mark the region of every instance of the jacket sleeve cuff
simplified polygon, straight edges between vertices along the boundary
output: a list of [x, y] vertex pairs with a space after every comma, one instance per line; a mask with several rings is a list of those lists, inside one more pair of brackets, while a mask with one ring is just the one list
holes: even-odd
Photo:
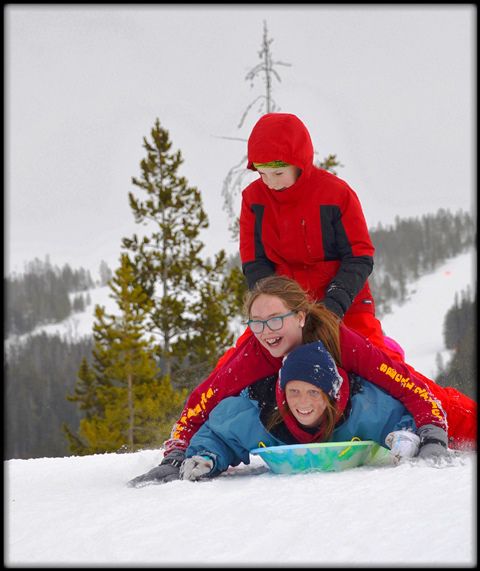
[[334, 282], [332, 282], [327, 289], [326, 292], [325, 300], [324, 300], [326, 307], [341, 317], [343, 316], [350, 306], [353, 300], [347, 291]]
[[323, 303], [324, 306], [330, 311], [336, 314], [338, 317], [343, 318], [344, 314], [345, 313], [340, 305], [332, 298], [327, 297], [319, 303]]

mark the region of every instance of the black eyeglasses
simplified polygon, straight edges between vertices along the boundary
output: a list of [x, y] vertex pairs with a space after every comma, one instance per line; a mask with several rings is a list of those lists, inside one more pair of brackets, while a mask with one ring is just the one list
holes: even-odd
[[249, 327], [254, 334], [259, 334], [263, 332], [266, 324], [271, 331], [276, 331], [282, 328], [284, 318], [295, 314], [295, 311], [290, 311], [288, 313], [270, 318], [266, 320], [253, 320], [249, 319], [247, 322], [247, 326]]

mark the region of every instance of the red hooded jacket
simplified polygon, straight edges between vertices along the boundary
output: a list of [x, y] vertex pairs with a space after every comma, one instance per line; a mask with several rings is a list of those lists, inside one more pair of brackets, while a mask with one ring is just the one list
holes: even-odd
[[294, 114], [270, 113], [262, 117], [254, 127], [248, 142], [248, 168], [255, 170], [254, 164], [280, 160], [298, 167], [303, 171], [295, 183], [283, 191], [270, 190], [260, 178], [243, 190], [240, 220], [240, 253], [243, 269], [250, 289], [259, 279], [275, 273], [292, 277], [317, 301], [323, 300], [329, 309], [351, 313], [359, 311], [374, 313], [374, 305], [367, 279], [373, 268], [374, 249], [358, 197], [348, 184], [336, 176], [313, 165], [313, 147], [307, 128]]

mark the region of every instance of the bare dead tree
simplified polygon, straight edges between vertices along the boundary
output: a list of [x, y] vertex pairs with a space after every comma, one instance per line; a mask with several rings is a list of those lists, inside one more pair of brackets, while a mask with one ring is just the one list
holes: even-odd
[[[257, 77], [263, 77], [265, 92], [256, 97], [247, 107], [243, 113], [237, 128], [241, 129], [248, 114], [258, 102], [257, 114], [261, 115], [275, 111], [279, 108], [272, 97], [273, 83], [274, 78], [281, 82], [280, 76], [276, 70], [275, 66], [290, 66], [291, 64], [273, 60], [271, 45], [274, 39], [269, 39], [266, 20], [263, 24], [263, 35], [261, 48], [258, 54], [261, 61], [250, 70], [245, 77], [245, 81], [249, 81], [252, 88]], [[240, 196], [243, 185], [243, 181], [248, 172], [245, 167], [248, 157], [244, 155], [239, 162], [229, 170], [224, 180], [222, 188], [223, 206], [230, 220], [229, 229], [233, 239], [238, 240], [239, 228], [238, 214], [235, 208], [235, 200]], [[226, 139], [247, 142], [247, 139], [238, 137], [220, 137]]]
[[265, 94], [260, 95], [249, 104], [243, 114], [238, 127], [241, 128], [248, 113], [255, 103], [259, 100], [260, 104], [258, 110], [259, 113], [269, 113], [277, 110], [277, 106], [272, 96], [272, 85], [274, 77], [281, 83], [281, 77], [275, 69], [276, 65], [291, 66], [291, 64], [279, 61], [273, 61], [270, 46], [274, 39], [268, 39], [268, 30], [266, 22], [264, 20], [264, 27], [262, 45], [259, 55], [261, 62], [252, 68], [246, 75], [245, 80], [250, 81], [252, 87], [257, 76], [263, 76], [265, 88]]

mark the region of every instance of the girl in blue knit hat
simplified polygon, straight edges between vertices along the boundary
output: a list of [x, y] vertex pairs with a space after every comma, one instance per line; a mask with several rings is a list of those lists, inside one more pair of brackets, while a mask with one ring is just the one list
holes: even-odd
[[204, 477], [212, 477], [241, 462], [249, 464], [249, 450], [258, 447], [260, 442], [267, 446], [329, 441], [336, 442], [350, 440], [355, 437], [365, 440], [373, 440], [384, 445], [391, 438], [402, 436], [404, 442], [393, 452], [402, 457], [416, 456], [420, 439], [415, 432], [416, 428], [413, 418], [401, 403], [371, 383], [359, 377], [345, 377], [339, 371], [334, 360], [320, 340], [295, 347], [287, 356], [281, 369], [277, 383], [272, 382], [270, 392], [266, 391], [258, 401], [253, 398], [254, 393], [246, 391], [240, 396], [226, 398], [213, 410], [207, 421], [193, 437], [181, 468], [182, 479], [194, 480]]

